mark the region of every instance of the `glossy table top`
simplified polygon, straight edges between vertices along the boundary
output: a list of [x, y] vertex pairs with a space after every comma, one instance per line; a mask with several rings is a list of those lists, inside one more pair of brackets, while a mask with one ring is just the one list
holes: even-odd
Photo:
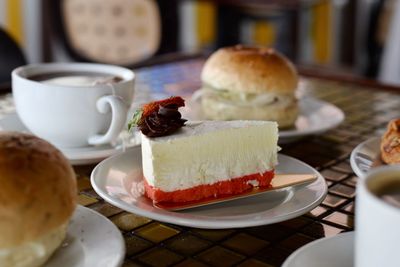
[[[306, 162], [321, 172], [329, 187], [328, 195], [322, 204], [307, 214], [285, 222], [264, 226], [239, 229], [219, 230], [203, 230], [162, 223], [128, 213], [105, 202], [95, 193], [90, 184], [89, 177], [94, 166], [85, 166], [77, 167], [79, 194], [79, 203], [103, 214], [116, 224], [123, 234], [126, 244], [126, 258], [123, 266], [206, 266], [280, 266], [287, 257], [296, 249], [316, 239], [352, 230], [354, 218], [354, 201], [357, 178], [350, 167], [349, 156], [354, 147], [368, 138], [381, 135], [389, 120], [400, 115], [400, 94], [395, 90], [389, 91], [345, 81], [336, 81], [302, 77], [299, 89], [302, 95], [311, 95], [334, 104], [342, 109], [346, 115], [346, 119], [340, 126], [321, 135], [308, 137], [282, 147], [282, 152]], [[136, 88], [137, 98], [144, 101], [150, 98], [161, 98], [172, 95], [180, 95], [188, 97], [200, 84], [199, 77], [203, 60], [190, 60], [144, 68], [137, 70], [138, 79]], [[0, 100], [0, 116], [14, 111], [11, 95], [3, 95]]]

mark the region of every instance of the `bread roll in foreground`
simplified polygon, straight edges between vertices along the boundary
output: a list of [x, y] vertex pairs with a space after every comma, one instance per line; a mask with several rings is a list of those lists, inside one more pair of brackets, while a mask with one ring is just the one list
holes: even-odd
[[62, 242], [65, 237], [67, 224], [75, 209], [77, 192], [75, 175], [71, 165], [61, 152], [47, 142], [31, 135], [13, 132], [0, 132], [0, 266], [4, 267], [15, 266], [24, 267], [41, 266]]
[[206, 62], [203, 68], [201, 77], [203, 85], [202, 107], [205, 115], [208, 119], [217, 120], [268, 120], [277, 121], [280, 128], [285, 128], [293, 126], [299, 112], [297, 100], [295, 96], [295, 92], [297, 88], [298, 78], [297, 72], [293, 64], [284, 56], [271, 48], [247, 47], [238, 45], [238, 46], [222, 48], [212, 54]]

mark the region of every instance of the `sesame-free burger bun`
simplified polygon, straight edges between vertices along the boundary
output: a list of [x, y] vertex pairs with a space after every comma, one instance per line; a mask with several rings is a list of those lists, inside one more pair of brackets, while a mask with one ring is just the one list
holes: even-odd
[[220, 89], [239, 92], [250, 93], [271, 93], [294, 94], [297, 87], [298, 79], [297, 71], [292, 63], [283, 55], [271, 48], [247, 47], [238, 45], [231, 47], [221, 48], [211, 55], [205, 63], [202, 71], [201, 78], [202, 82], [212, 87], [217, 90]]
[[66, 226], [75, 209], [77, 192], [75, 175], [71, 165], [61, 152], [47, 142], [32, 135], [13, 132], [0, 132], [0, 266], [37, 266], [43, 264], [51, 254], [60, 244], [65, 236]]
[[228, 104], [226, 104], [215, 98], [205, 96], [202, 100], [203, 112], [206, 117], [215, 120], [255, 120], [276, 121], [280, 128], [287, 128], [293, 126], [294, 123], [298, 116], [298, 105], [294, 102], [290, 105], [276, 105], [254, 106], [243, 106]]
[[201, 76], [202, 82], [202, 107], [204, 115], [207, 119], [218, 120], [269, 120], [278, 122], [280, 128], [286, 128], [293, 125], [299, 113], [298, 102], [295, 95], [298, 81], [298, 76], [295, 67], [286, 57], [272, 49], [266, 48], [235, 46], [220, 49], [211, 55], [204, 65]]

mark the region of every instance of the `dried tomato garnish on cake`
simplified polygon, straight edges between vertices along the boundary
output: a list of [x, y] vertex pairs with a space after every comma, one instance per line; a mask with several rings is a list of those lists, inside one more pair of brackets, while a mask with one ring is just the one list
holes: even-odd
[[186, 120], [181, 118], [181, 113], [178, 111], [179, 107], [185, 106], [184, 99], [178, 96], [174, 97], [170, 97], [170, 98], [145, 104], [142, 108], [136, 111], [128, 125], [129, 130], [134, 127], [138, 127], [141, 132], [145, 135], [149, 137], [156, 137], [168, 135], [173, 133], [183, 126]]

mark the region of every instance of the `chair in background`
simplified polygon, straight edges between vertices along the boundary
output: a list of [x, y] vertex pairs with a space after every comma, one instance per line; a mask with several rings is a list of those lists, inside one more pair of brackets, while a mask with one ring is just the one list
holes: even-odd
[[17, 44], [4, 30], [0, 28], [0, 85], [5, 84], [9, 84], [11, 80], [11, 73], [13, 69], [22, 65], [26, 65], [26, 60], [22, 51]]
[[371, 1], [370, 6], [371, 4], [369, 15], [367, 27], [365, 44], [366, 54], [366, 65], [363, 71], [365, 75], [372, 78], [376, 78], [379, 70], [379, 64], [381, 60], [382, 51], [384, 43], [385, 27], [383, 27], [386, 16], [384, 16], [387, 11], [385, 8], [385, 3], [388, 0], [378, 0], [374, 1]]
[[398, 85], [400, 85], [400, 1], [396, 0], [393, 4], [393, 13], [390, 22], [387, 36], [385, 45], [383, 51], [378, 79], [383, 82]]
[[367, 61], [365, 73], [369, 77], [377, 79], [382, 82], [396, 85], [400, 85], [400, 19], [400, 1], [396, 0], [377, 0], [372, 3], [368, 28], [367, 38], [365, 43], [367, 51]]
[[[165, 26], [175, 27], [175, 31], [168, 31], [173, 37], [178, 24], [171, 17], [172, 13], [160, 14], [160, 8], [168, 9], [166, 1], [173, 5], [175, 1], [137, 0], [115, 0], [111, 1], [97, 0], [44, 0], [45, 6], [45, 12], [48, 17], [44, 22], [44, 26], [51, 26], [52, 38], [57, 40], [74, 60], [107, 63], [128, 66], [134, 66], [147, 60], [156, 54], [177, 48], [172, 46], [165, 48], [165, 42], [169, 39], [164, 37], [166, 33]], [[47, 55], [47, 61], [51, 60]]]

